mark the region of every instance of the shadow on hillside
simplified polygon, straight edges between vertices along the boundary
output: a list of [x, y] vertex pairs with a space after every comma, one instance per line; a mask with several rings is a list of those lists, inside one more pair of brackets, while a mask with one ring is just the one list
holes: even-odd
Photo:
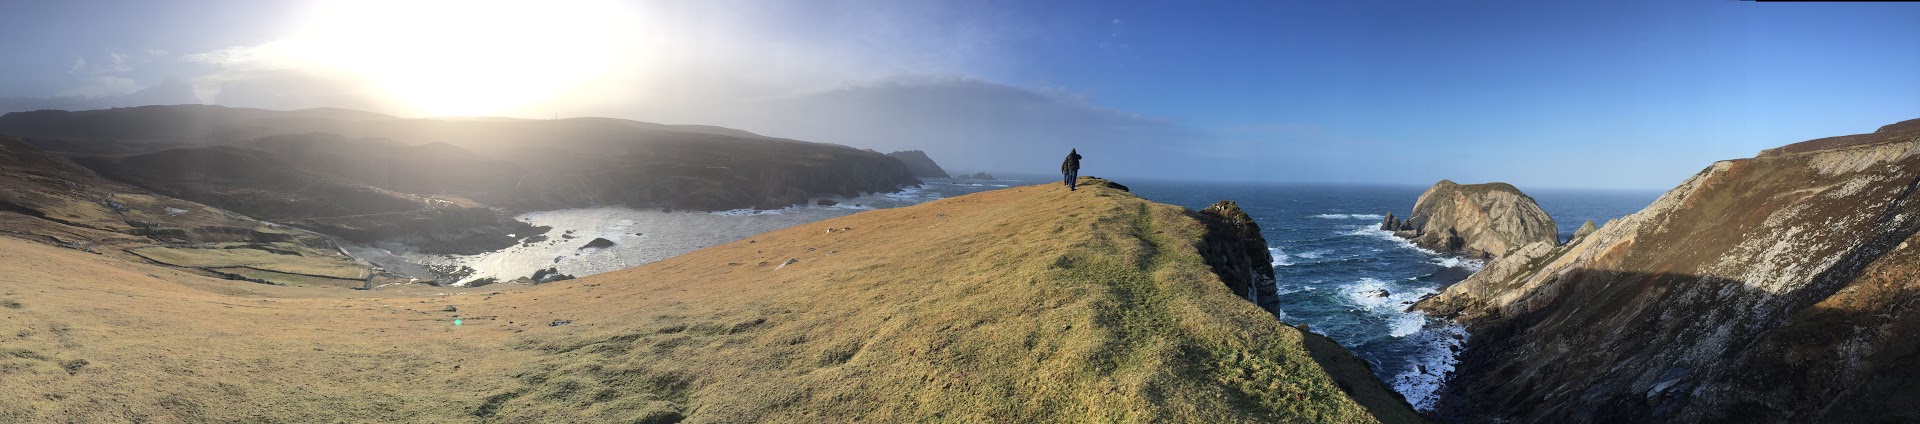
[[[1796, 289], [1776, 295], [1737, 280], [1687, 274], [1578, 269], [1562, 275], [1559, 296], [1534, 311], [1473, 326], [1470, 339], [1434, 413], [1442, 422], [1655, 422], [1676, 421], [1733, 422], [1912, 422], [1920, 417], [1920, 369], [1920, 341], [1910, 336], [1920, 329], [1920, 315], [1911, 312], [1920, 297], [1905, 280], [1861, 284], [1885, 276], [1862, 276], [1876, 256], [1843, 263]], [[1821, 302], [1830, 298], [1861, 298], [1853, 302]]]

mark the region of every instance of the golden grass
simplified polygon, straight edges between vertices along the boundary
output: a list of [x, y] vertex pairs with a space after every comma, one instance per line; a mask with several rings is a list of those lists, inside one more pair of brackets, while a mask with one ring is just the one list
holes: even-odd
[[1006, 189], [803, 225], [629, 269], [551, 285], [488, 287], [448, 295], [308, 289], [230, 282], [0, 238], [0, 301], [22, 305], [0, 309], [0, 360], [0, 421], [63, 421], [790, 422], [907, 421], [980, 422], [1365, 422], [1417, 420], [1403, 403], [1369, 410], [1349, 398], [1310, 354], [1300, 333], [1227, 291], [1194, 251], [1202, 226], [1180, 209], [1101, 187], [1073, 192], [1050, 185]]
[[367, 269], [342, 258], [312, 255], [299, 256], [279, 254], [263, 250], [247, 248], [209, 248], [152, 246], [128, 249], [132, 253], [160, 263], [176, 266], [194, 268], [214, 268], [249, 267], [265, 271], [344, 279], [361, 279], [366, 277]]

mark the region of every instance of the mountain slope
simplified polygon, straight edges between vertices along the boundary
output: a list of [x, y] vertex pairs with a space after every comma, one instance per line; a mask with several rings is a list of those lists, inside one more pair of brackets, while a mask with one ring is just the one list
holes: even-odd
[[[781, 207], [808, 202], [809, 197], [895, 191], [918, 182], [902, 162], [879, 153], [842, 146], [769, 137], [720, 127], [657, 124], [610, 118], [542, 120], [494, 118], [449, 118], [405, 119], [341, 109], [278, 111], [199, 105], [176, 105], [73, 112], [43, 111], [10, 113], [0, 117], [0, 133], [22, 136], [41, 149], [79, 156], [124, 156], [172, 149], [240, 145], [266, 150], [268, 158], [297, 165], [316, 157], [331, 158], [331, 167], [306, 169], [339, 180], [351, 180], [382, 189], [416, 195], [452, 194], [487, 204], [524, 211], [611, 205], [711, 210]], [[352, 170], [370, 170], [388, 178], [369, 178]], [[112, 166], [112, 161], [95, 161], [88, 166]], [[453, 170], [455, 175], [425, 170]], [[238, 210], [239, 205], [215, 204]]]
[[1920, 345], [1912, 335], [1920, 326], [1920, 234], [1920, 132], [1884, 132], [1852, 137], [1853, 143], [1800, 143], [1753, 158], [1716, 162], [1643, 209], [1562, 247], [1534, 246], [1489, 264], [1484, 270], [1415, 306], [1433, 313], [1458, 316], [1476, 329], [1442, 408], [1471, 419], [1528, 422], [1844, 422], [1920, 420], [1920, 405], [1911, 401], [1920, 391]]
[[151, 261], [276, 284], [362, 286], [369, 267], [340, 252], [332, 240], [321, 235], [262, 222], [238, 214], [107, 180], [70, 161], [38, 150], [10, 138], [0, 137], [0, 233], [53, 245], [139, 262]]
[[1193, 211], [1149, 202], [1100, 184], [1072, 193], [1055, 184], [987, 192], [807, 224], [629, 269], [561, 283], [437, 297], [388, 292], [322, 295], [283, 287], [239, 285], [0, 238], [0, 314], [0, 337], [12, 337], [0, 359], [0, 418], [15, 421], [57, 420], [559, 422], [1083, 421], [1324, 422], [1415, 421], [1419, 418], [1338, 345], [1289, 327], [1229, 290], [1198, 251], [1208, 229]]

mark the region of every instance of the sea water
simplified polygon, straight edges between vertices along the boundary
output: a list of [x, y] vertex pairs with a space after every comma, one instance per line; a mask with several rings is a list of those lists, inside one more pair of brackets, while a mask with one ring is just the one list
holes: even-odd
[[[711, 246], [746, 239], [762, 233], [867, 210], [905, 206], [964, 194], [1009, 187], [1023, 182], [1010, 180], [923, 179], [923, 184], [893, 193], [879, 193], [847, 198], [829, 197], [839, 203], [825, 207], [814, 203], [770, 210], [742, 209], [710, 212], [642, 209], [614, 206], [532, 212], [519, 215], [515, 219], [537, 226], [551, 227], [542, 240], [475, 255], [430, 255], [414, 253], [403, 255], [409, 262], [449, 269], [464, 269], [468, 271], [453, 284], [464, 285], [482, 279], [508, 281], [551, 268], [560, 273], [580, 277], [643, 265]], [[607, 247], [584, 247], [598, 237], [615, 243]]]
[[[1380, 378], [1406, 397], [1417, 409], [1430, 410], [1464, 346], [1467, 334], [1460, 325], [1407, 310], [1414, 302], [1468, 276], [1485, 264], [1480, 261], [1460, 258], [1423, 250], [1378, 228], [1386, 212], [1406, 216], [1425, 186], [1301, 185], [1126, 181], [1134, 193], [1151, 200], [1199, 210], [1221, 200], [1234, 200], [1259, 224], [1273, 257], [1282, 310], [1281, 319], [1290, 324], [1307, 324], [1311, 331], [1328, 336], [1367, 360]], [[1535, 190], [1524, 189], [1554, 218], [1563, 240], [1588, 218], [1600, 223], [1640, 210], [1660, 195], [1654, 191]]]

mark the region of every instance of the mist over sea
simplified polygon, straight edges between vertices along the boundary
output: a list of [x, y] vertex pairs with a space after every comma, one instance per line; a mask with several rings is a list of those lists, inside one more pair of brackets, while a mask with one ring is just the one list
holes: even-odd
[[[1419, 409], [1430, 410], [1463, 345], [1467, 334], [1459, 325], [1405, 311], [1412, 303], [1466, 277], [1484, 265], [1479, 261], [1465, 260], [1422, 250], [1377, 228], [1387, 211], [1405, 216], [1426, 186], [1303, 185], [1142, 181], [1124, 181], [1138, 196], [1198, 210], [1221, 200], [1234, 200], [1259, 223], [1272, 253], [1285, 323], [1309, 325], [1311, 331], [1333, 338], [1371, 363], [1375, 372]], [[1660, 191], [1637, 191], [1522, 189], [1554, 218], [1563, 241], [1586, 219], [1600, 223], [1638, 211], [1658, 197]]]

